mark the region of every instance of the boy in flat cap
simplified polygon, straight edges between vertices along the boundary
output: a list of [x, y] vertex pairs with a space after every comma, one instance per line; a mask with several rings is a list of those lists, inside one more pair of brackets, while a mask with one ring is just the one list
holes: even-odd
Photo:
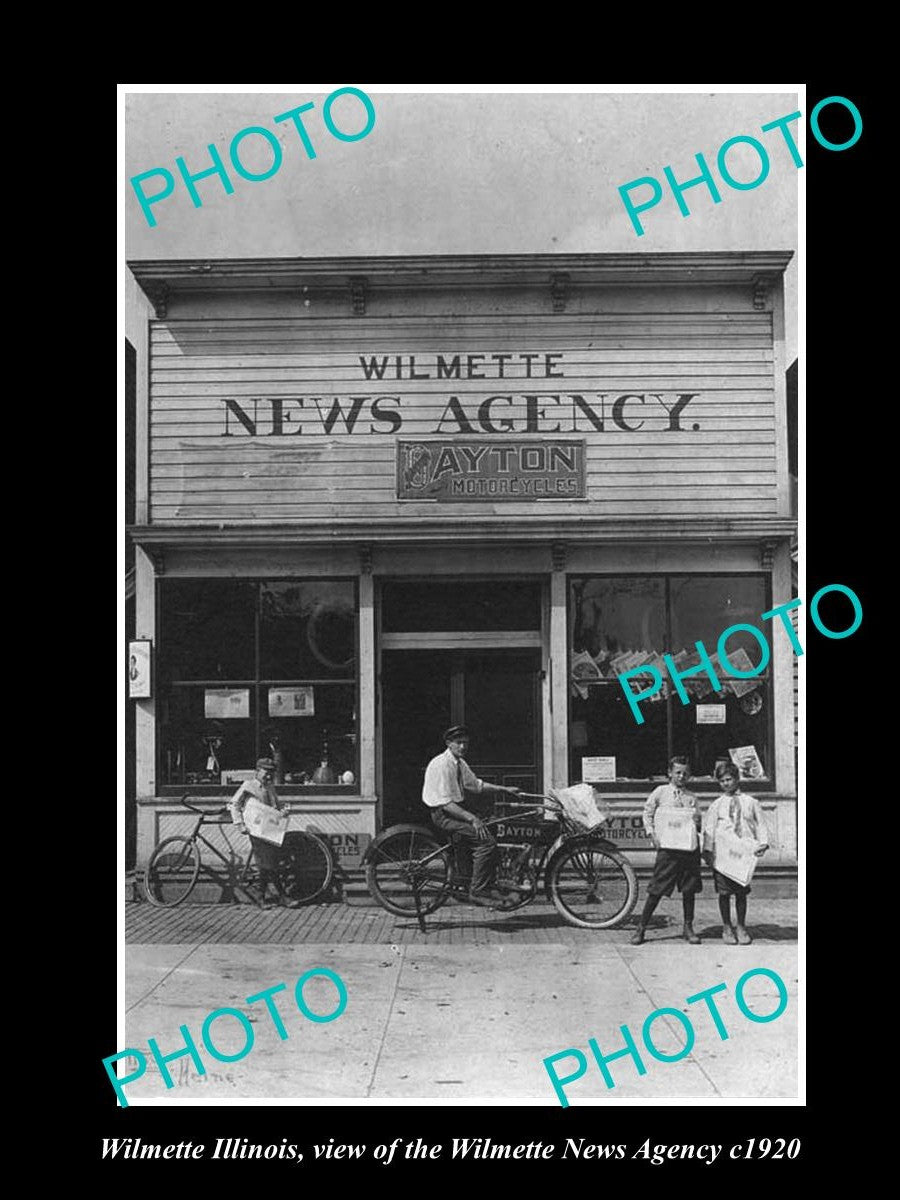
[[[240, 833], [249, 834], [242, 818], [244, 807], [251, 797], [263, 805], [273, 807], [280, 812], [285, 810], [272, 785], [276, 770], [276, 763], [270, 758], [259, 758], [256, 764], [256, 778], [241, 784], [229, 803], [232, 818]], [[267, 910], [278, 903], [286, 907], [297, 907], [299, 903], [289, 899], [283, 891], [279, 882], [278, 873], [282, 851], [280, 847], [268, 841], [249, 835], [255, 860], [259, 870], [261, 890], [260, 907]], [[275, 900], [266, 899], [270, 884], [276, 894]]]
[[463, 757], [468, 747], [469, 735], [467, 728], [457, 724], [444, 732], [446, 749], [428, 763], [425, 773], [422, 798], [431, 811], [431, 819], [435, 826], [445, 834], [456, 834], [471, 844], [473, 863], [469, 897], [472, 902], [484, 906], [491, 906], [504, 900], [505, 894], [491, 887], [494, 877], [497, 859], [496, 841], [482, 820], [464, 807], [466, 790], [475, 792], [520, 795], [519, 789], [488, 783], [476, 777]]
[[691, 850], [662, 848], [656, 830], [655, 816], [659, 809], [684, 809], [690, 812], [695, 829], [699, 832], [700, 816], [695, 796], [685, 786], [689, 773], [687, 761], [684, 757], [672, 757], [669, 766], [669, 783], [655, 788], [644, 805], [643, 821], [648, 836], [658, 851], [646, 901], [630, 945], [641, 945], [645, 939], [645, 930], [652, 914], [663, 896], [671, 896], [676, 885], [682, 896], [683, 920], [683, 938], [690, 944], [700, 944], [700, 939], [693, 927], [696, 894], [702, 890], [699, 838], [693, 835], [697, 845]]

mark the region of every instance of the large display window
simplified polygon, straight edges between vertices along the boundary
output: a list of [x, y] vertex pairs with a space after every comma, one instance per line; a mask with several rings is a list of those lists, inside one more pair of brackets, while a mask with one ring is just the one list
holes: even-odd
[[159, 777], [164, 787], [231, 788], [253, 774], [257, 757], [269, 756], [276, 762], [276, 786], [286, 790], [358, 791], [357, 713], [358, 709], [357, 598], [355, 581], [303, 580], [161, 580], [159, 586], [159, 687], [158, 716]]
[[[573, 576], [569, 582], [570, 682], [569, 748], [571, 781], [587, 779], [628, 784], [665, 779], [669, 757], [678, 753], [689, 757], [693, 778], [713, 780], [717, 763], [736, 761], [746, 781], [770, 786], [774, 783], [771, 666], [753, 679], [737, 679], [717, 670], [723, 687], [717, 692], [705, 673], [683, 681], [691, 702], [683, 706], [665, 671], [662, 691], [641, 705], [644, 724], [637, 724], [617, 675], [648, 663], [663, 669], [662, 655], [667, 652], [683, 670], [700, 661], [694, 643], [701, 641], [713, 657], [720, 634], [734, 623], [760, 626], [760, 615], [769, 607], [765, 575]], [[731, 663], [745, 670], [760, 663], [760, 646], [751, 633], [737, 632], [727, 642]], [[634, 690], [647, 685], [635, 679]]]

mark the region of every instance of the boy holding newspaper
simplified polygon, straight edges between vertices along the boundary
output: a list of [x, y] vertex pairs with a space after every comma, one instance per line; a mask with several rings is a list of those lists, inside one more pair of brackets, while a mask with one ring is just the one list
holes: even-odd
[[[756, 863], [768, 847], [768, 835], [761, 808], [755, 798], [740, 791], [738, 767], [727, 762], [718, 773], [723, 794], [713, 801], [706, 813], [703, 824], [704, 859], [713, 869], [713, 877], [723, 923], [723, 941], [729, 944], [750, 944], [752, 940], [745, 927], [749, 886]], [[732, 894], [735, 898], [736, 930], [731, 925], [730, 906]]]
[[[289, 908], [298, 907], [300, 902], [290, 899], [284, 892], [279, 877], [283, 842], [287, 825], [287, 817], [284, 807], [273, 786], [276, 765], [273, 759], [265, 757], [257, 760], [255, 779], [242, 782], [229, 803], [233, 822], [240, 832], [249, 836], [259, 873], [261, 893], [258, 906], [266, 910], [278, 903]], [[276, 900], [268, 900], [269, 887], [275, 890]]]
[[646, 802], [643, 814], [644, 828], [658, 851], [647, 897], [636, 931], [629, 943], [637, 946], [644, 942], [646, 927], [662, 896], [670, 896], [677, 885], [682, 895], [683, 919], [683, 937], [690, 944], [699, 944], [700, 940], [693, 928], [695, 897], [702, 889], [699, 837], [700, 815], [695, 797], [685, 786], [689, 772], [686, 758], [674, 756], [669, 763], [669, 783], [655, 788]]

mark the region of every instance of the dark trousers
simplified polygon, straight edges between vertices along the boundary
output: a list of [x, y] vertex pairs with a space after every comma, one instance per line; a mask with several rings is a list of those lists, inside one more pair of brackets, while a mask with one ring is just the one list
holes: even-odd
[[259, 879], [264, 898], [270, 883], [274, 886], [277, 892], [281, 894], [281, 888], [277, 878], [282, 856], [282, 848], [274, 844], [250, 835], [250, 839], [253, 851], [253, 856], [259, 872]]
[[443, 808], [434, 808], [431, 814], [433, 824], [445, 835], [455, 834], [459, 838], [465, 840], [471, 849], [473, 863], [470, 892], [479, 892], [489, 887], [493, 879], [498, 853], [496, 841], [490, 834], [487, 839], [479, 840], [475, 829], [472, 824], [444, 813]]

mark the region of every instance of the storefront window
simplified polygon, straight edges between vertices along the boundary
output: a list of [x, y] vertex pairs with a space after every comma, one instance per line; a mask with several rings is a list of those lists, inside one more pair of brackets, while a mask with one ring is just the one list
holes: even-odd
[[171, 787], [234, 786], [253, 773], [256, 759], [265, 754], [276, 761], [276, 785], [286, 789], [358, 791], [356, 630], [358, 609], [354, 581], [166, 581], [160, 583], [160, 697], [158, 709], [161, 780]]
[[[741, 623], [758, 625], [767, 606], [764, 576], [687, 576], [583, 577], [570, 579], [570, 779], [607, 776], [621, 783], [664, 779], [670, 756], [684, 753], [689, 759], [694, 779], [712, 779], [718, 761], [739, 759], [747, 780], [771, 780], [771, 668], [752, 679], [740, 680], [718, 671], [723, 687], [717, 693], [705, 673], [684, 681], [692, 702], [685, 706], [667, 682], [660, 693], [640, 706], [645, 722], [638, 726], [617, 676], [640, 665], [654, 665], [663, 670], [662, 653], [669, 653], [680, 665], [689, 666], [699, 661], [694, 642], [701, 640], [713, 656], [719, 636], [728, 626]], [[752, 634], [737, 633], [727, 641], [730, 662], [744, 670], [759, 662], [760, 648]]]
[[354, 590], [352, 584], [337, 582], [278, 582], [260, 584], [260, 668], [264, 679], [303, 678], [353, 679], [355, 675], [356, 609]]
[[252, 679], [254, 672], [254, 650], [253, 627], [256, 604], [257, 585], [245, 582], [221, 581], [202, 583], [168, 580], [162, 590], [163, 603], [161, 637], [165, 644], [166, 663], [171, 680]]

